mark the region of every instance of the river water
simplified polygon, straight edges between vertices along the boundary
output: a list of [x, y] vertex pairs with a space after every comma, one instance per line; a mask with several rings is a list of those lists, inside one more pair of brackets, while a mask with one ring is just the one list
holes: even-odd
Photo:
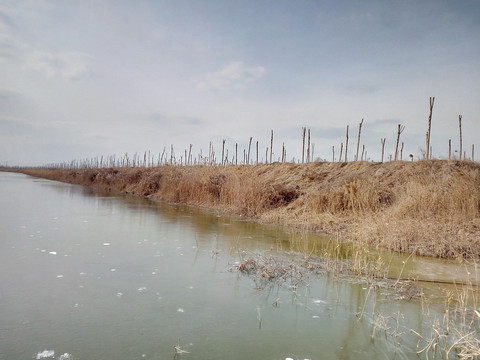
[[[9, 173], [0, 173], [0, 359], [227, 359], [413, 359], [423, 344], [413, 330], [428, 340], [432, 319], [443, 319], [441, 294], [446, 285], [428, 284], [422, 290], [427, 296], [412, 299], [388, 289], [383, 290], [361, 279], [348, 279], [335, 275], [312, 274], [296, 287], [274, 282], [261, 286], [250, 276], [238, 272], [235, 267], [248, 256], [274, 256], [279, 259], [296, 259], [302, 247], [291, 238], [307, 238], [308, 245], [332, 241], [310, 234], [294, 234], [275, 227], [267, 227], [235, 217], [224, 217], [189, 207], [175, 206], [134, 197], [104, 193], [88, 188]], [[439, 272], [461, 276], [443, 263], [411, 259], [402, 267], [405, 257], [399, 257], [390, 262], [401, 268], [402, 276], [415, 273], [431, 278]]]

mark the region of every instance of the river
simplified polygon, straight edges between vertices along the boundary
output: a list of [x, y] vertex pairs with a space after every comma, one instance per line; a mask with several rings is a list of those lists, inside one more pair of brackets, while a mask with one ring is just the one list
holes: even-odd
[[[384, 289], [361, 278], [347, 278], [338, 275], [311, 274], [296, 287], [273, 281], [260, 286], [252, 277], [237, 271], [238, 264], [247, 257], [273, 256], [281, 261], [298, 259], [302, 252], [302, 244], [291, 239], [308, 239], [307, 244], [324, 244], [333, 240], [310, 234], [296, 234], [271, 226], [267, 227], [238, 217], [221, 216], [189, 207], [170, 205], [141, 198], [102, 192], [89, 188], [29, 177], [21, 174], [0, 173], [0, 359], [185, 359], [414, 359], [432, 334], [432, 321], [444, 319], [442, 294], [448, 285], [428, 284], [410, 291], [414, 295], [422, 292], [427, 295], [411, 298], [397, 293], [388, 286]], [[391, 261], [403, 277], [415, 273], [429, 279], [439, 272], [457, 279], [452, 268], [464, 268], [432, 260], [414, 259], [400, 256]], [[322, 245], [314, 245], [317, 254]]]

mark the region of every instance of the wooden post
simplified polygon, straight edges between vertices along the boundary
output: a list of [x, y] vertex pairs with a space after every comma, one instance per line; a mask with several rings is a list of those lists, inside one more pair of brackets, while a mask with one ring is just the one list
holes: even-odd
[[381, 161], [383, 164], [384, 160], [384, 150], [386, 139], [387, 138], [382, 138], [384, 139], [381, 139], [382, 148], [381, 157]]
[[274, 133], [272, 128], [271, 133], [271, 140], [270, 155], [270, 163], [272, 163], [273, 146], [273, 141]]
[[361, 161], [363, 161], [364, 160], [365, 146], [366, 145], [362, 145], [362, 150]]
[[360, 144], [361, 130], [363, 123], [364, 119], [362, 117], [361, 123], [360, 121], [359, 127], [357, 143], [356, 153], [355, 157], [355, 161], [358, 161], [359, 145]]
[[403, 156], [404, 142], [402, 142], [400, 153], [400, 160], [403, 160]]
[[258, 140], [256, 143], [256, 163], [258, 166], [258, 157], [259, 153], [258, 148]]
[[238, 165], [238, 143], [236, 143], [235, 146], [235, 165]]
[[449, 153], [448, 158], [450, 161], [451, 159], [451, 139], [449, 139], [449, 150], [448, 155]]
[[403, 131], [405, 127], [400, 124], [398, 124], [397, 138], [395, 151], [395, 155], [394, 159], [397, 160], [398, 158], [398, 147], [399, 143], [400, 135]]
[[474, 160], [474, 144], [472, 144], [472, 158], [471, 156], [473, 162]]
[[349, 125], [347, 125], [346, 133], [346, 137], [345, 154], [345, 162], [347, 162], [348, 148], [348, 143], [349, 137], [348, 135]]
[[310, 162], [310, 129], [308, 129], [308, 139], [307, 154], [307, 162]]
[[303, 134], [302, 139], [303, 137], [302, 143], [303, 141], [302, 150], [302, 163], [304, 163], [305, 147], [305, 141], [306, 129], [304, 126], [302, 129]]
[[250, 153], [251, 147], [252, 137], [250, 137], [249, 141], [248, 154], [247, 159], [247, 163], [250, 164]]
[[266, 148], [265, 163], [268, 163], [268, 156], [267, 158], [268, 154], [268, 147]]
[[332, 146], [332, 162], [335, 162], [335, 146]]
[[430, 147], [431, 129], [431, 125], [432, 115], [435, 97], [430, 97], [430, 111], [428, 121], [428, 129], [426, 139], [426, 147], [427, 151], [426, 158], [429, 159], [430, 159], [432, 155], [430, 151]]
[[340, 162], [342, 161], [343, 149], [343, 141], [341, 144], [339, 159], [339, 163]]
[[460, 160], [462, 160], [462, 130], [461, 123], [462, 119], [462, 115], [457, 116], [459, 117], [459, 130], [460, 146], [460, 153], [459, 151], [460, 156]]
[[221, 164], [223, 167], [224, 163], [224, 159], [225, 151], [224, 153], [225, 147], [225, 140], [223, 140], [222, 143], [222, 153]]

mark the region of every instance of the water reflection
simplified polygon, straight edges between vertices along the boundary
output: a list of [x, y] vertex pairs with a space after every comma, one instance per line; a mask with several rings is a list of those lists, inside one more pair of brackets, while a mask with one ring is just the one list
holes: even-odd
[[[173, 206], [136, 197], [100, 192], [93, 189], [30, 178], [15, 174], [0, 174], [0, 227], [2, 236], [0, 243], [0, 359], [34, 358], [41, 354], [57, 359], [68, 353], [74, 359], [104, 358], [135, 359], [165, 359], [174, 357], [174, 345], [191, 353], [180, 356], [190, 359], [281, 359], [416, 358], [418, 338], [411, 329], [428, 337], [433, 317], [443, 318], [444, 314], [433, 300], [428, 318], [421, 309], [427, 305], [420, 299], [393, 301], [395, 294], [360, 279], [347, 280], [338, 276], [311, 276], [294, 289], [274, 281], [263, 287], [256, 287], [253, 278], [228, 270], [246, 254], [273, 254], [279, 257], [295, 258], [297, 252], [322, 256], [332, 249], [334, 258], [349, 259], [356, 257], [352, 246], [310, 234], [286, 231], [274, 226], [267, 227], [232, 216], [223, 217], [191, 207]], [[431, 262], [410, 258], [405, 267], [404, 274]], [[371, 253], [372, 259], [385, 255], [386, 263], [406, 261], [389, 254]]]

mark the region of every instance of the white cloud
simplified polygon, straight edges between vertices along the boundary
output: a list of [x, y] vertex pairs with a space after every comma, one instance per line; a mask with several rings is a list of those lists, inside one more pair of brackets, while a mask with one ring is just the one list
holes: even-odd
[[255, 82], [265, 76], [266, 72], [265, 68], [261, 66], [252, 67], [248, 67], [241, 61], [234, 61], [229, 64], [220, 70], [206, 75], [204, 80], [196, 86], [200, 89], [237, 89], [244, 88], [249, 83]]
[[56, 53], [44, 51], [33, 50], [26, 53], [25, 66], [26, 68], [41, 72], [46, 77], [50, 78], [59, 76], [66, 80], [74, 80], [82, 77], [88, 73], [88, 65], [89, 55], [79, 52], [62, 52]]

